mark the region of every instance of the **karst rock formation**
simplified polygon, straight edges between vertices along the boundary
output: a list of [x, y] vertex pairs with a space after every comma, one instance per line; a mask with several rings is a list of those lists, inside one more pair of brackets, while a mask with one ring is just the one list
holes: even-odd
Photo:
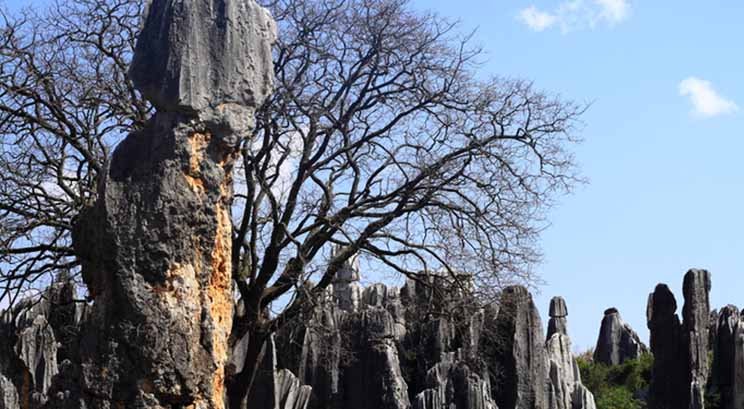
[[604, 316], [601, 323], [599, 335], [593, 355], [594, 361], [603, 363], [607, 365], [619, 365], [630, 359], [636, 359], [643, 353], [648, 352], [648, 348], [643, 344], [638, 335], [628, 324], [624, 322], [616, 308], [610, 308], [604, 311]]
[[676, 312], [677, 308], [676, 299], [667, 285], [660, 283], [648, 298], [647, 317], [651, 340], [651, 350], [654, 355], [653, 377], [650, 387], [650, 407], [656, 409], [673, 409], [680, 408], [699, 409], [704, 408], [705, 391], [708, 384], [708, 363], [709, 319], [710, 315], [709, 296], [711, 281], [709, 272], [705, 270], [693, 269], [686, 273], [683, 284], [684, 302], [681, 322]]
[[593, 395], [582, 383], [578, 366], [572, 354], [571, 342], [567, 330], [567, 321], [568, 311], [565, 300], [561, 297], [553, 297], [550, 303], [548, 330], [548, 338], [546, 342], [546, 348], [549, 366], [550, 391], [548, 409], [595, 409], [596, 407]]
[[151, 0], [135, 50], [129, 74], [135, 86], [157, 111], [142, 129], [127, 136], [116, 148], [100, 183], [97, 202], [80, 216], [73, 235], [75, 249], [83, 264], [83, 278], [94, 301], [89, 324], [95, 328], [81, 349], [81, 380], [89, 408], [224, 408], [224, 367], [228, 356], [227, 343], [233, 312], [230, 209], [232, 201], [232, 170], [241, 138], [247, 137], [253, 126], [253, 112], [272, 89], [271, 46], [276, 34], [272, 17], [252, 0], [207, 0], [199, 1]]
[[[481, 309], [441, 277], [433, 275], [421, 281], [410, 280], [401, 288], [375, 284], [360, 289], [360, 293], [330, 289], [309, 316], [285, 328], [269, 338], [254, 385], [243, 407], [251, 409], [548, 409], [595, 409], [594, 397], [582, 384], [567, 332], [555, 332], [545, 341], [540, 316], [528, 291], [518, 286], [505, 288], [499, 303]], [[0, 384], [3, 409], [50, 408], [105, 408], [101, 398], [91, 401], [84, 376], [88, 368], [87, 354], [76, 354], [101, 339], [90, 332], [108, 333], [101, 330], [95, 304], [75, 301], [74, 285], [61, 280], [47, 289], [44, 297], [29, 310], [25, 301], [3, 314], [0, 336], [14, 337], [0, 351]], [[359, 271], [341, 271], [333, 287], [359, 283]], [[244, 346], [239, 341], [229, 353], [232, 363], [240, 364]], [[115, 407], [134, 408], [149, 407], [145, 404], [117, 403]], [[159, 362], [141, 361], [141, 367], [156, 368]], [[165, 345], [177, 345], [181, 340], [163, 339]], [[550, 319], [566, 319], [565, 302], [556, 297], [563, 306], [563, 316]], [[167, 408], [168, 404], [159, 403], [150, 407]], [[213, 370], [206, 367], [192, 370]]]

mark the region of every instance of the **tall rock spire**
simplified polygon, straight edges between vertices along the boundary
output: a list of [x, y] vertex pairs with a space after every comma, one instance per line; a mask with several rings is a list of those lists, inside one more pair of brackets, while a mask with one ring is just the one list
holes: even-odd
[[699, 269], [691, 269], [686, 273], [683, 283], [683, 290], [685, 302], [683, 309], [683, 330], [682, 337], [683, 347], [687, 356], [687, 373], [689, 377], [689, 409], [703, 409], [705, 392], [708, 378], [709, 324], [710, 317], [709, 294], [711, 287], [711, 280], [709, 271]]
[[649, 296], [647, 318], [651, 339], [651, 350], [654, 355], [653, 373], [650, 388], [650, 408], [655, 409], [704, 409], [704, 398], [708, 375], [708, 352], [710, 311], [709, 306], [709, 293], [711, 286], [710, 274], [706, 270], [692, 269], [685, 274], [683, 286], [684, 298], [683, 319], [681, 323], [676, 312], [677, 304], [673, 294], [666, 284], [659, 284]]
[[75, 248], [83, 263], [83, 277], [95, 302], [93, 314], [96, 332], [83, 352], [83, 378], [89, 407], [104, 408], [114, 407], [224, 409], [224, 371], [233, 311], [231, 249], [232, 170], [241, 137], [246, 137], [253, 127], [253, 113], [272, 88], [271, 45], [275, 37], [274, 24], [269, 14], [252, 0], [152, 0], [134, 54], [130, 75], [136, 87], [158, 110], [144, 128], [127, 136], [114, 152], [100, 186], [96, 205], [82, 214], [74, 232]]
[[578, 365], [572, 353], [571, 342], [567, 332], [567, 321], [568, 311], [565, 300], [561, 297], [555, 297], [551, 299], [549, 313], [550, 317], [547, 342], [545, 346], [548, 360], [549, 394], [548, 409], [596, 409], [594, 398], [593, 394], [582, 384]]
[[643, 344], [635, 331], [626, 323], [622, 319], [616, 307], [605, 310], [593, 356], [594, 361], [610, 365], [619, 365], [629, 359], [637, 359], [642, 353], [647, 352], [647, 347]]

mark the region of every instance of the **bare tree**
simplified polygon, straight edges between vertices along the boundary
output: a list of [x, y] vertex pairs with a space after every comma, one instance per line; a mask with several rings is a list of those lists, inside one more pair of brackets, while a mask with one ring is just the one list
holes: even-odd
[[[438, 16], [413, 12], [405, 0], [335, 0], [317, 1], [281, 0], [265, 3], [278, 22], [280, 33], [275, 55], [276, 87], [273, 97], [258, 111], [256, 132], [242, 147], [246, 191], [236, 197], [240, 214], [234, 230], [233, 266], [245, 313], [235, 318], [234, 340], [247, 331], [251, 337], [245, 369], [232, 378], [232, 398], [239, 398], [250, 388], [253, 366], [264, 338], [309, 305], [305, 302], [294, 302], [273, 316], [264, 310], [281, 297], [302, 288], [308, 293], [299, 298], [313, 300], [331, 283], [336, 272], [351, 255], [358, 253], [414, 280], [433, 270], [456, 280], [465, 271], [473, 291], [485, 296], [507, 283], [532, 281], [531, 268], [539, 257], [535, 241], [544, 221], [542, 214], [556, 196], [578, 182], [572, 157], [566, 149], [576, 139], [573, 132], [583, 108], [534, 90], [529, 82], [498, 78], [482, 79], [478, 72], [480, 50], [458, 33], [456, 24]], [[332, 245], [342, 250], [330, 252]]]
[[[471, 45], [470, 36], [461, 34], [457, 24], [437, 15], [413, 12], [407, 0], [261, 0], [278, 22], [279, 39], [274, 52], [276, 87], [273, 95], [257, 112], [255, 133], [242, 142], [242, 160], [233, 209], [233, 274], [241, 313], [236, 314], [231, 343], [250, 335], [245, 366], [227, 379], [231, 403], [236, 406], [249, 391], [266, 336], [307, 311], [332, 281], [336, 272], [354, 253], [405, 277], [425, 282], [421, 276], [434, 272], [485, 298], [509, 283], [534, 281], [532, 268], [540, 257], [536, 240], [544, 224], [544, 212], [558, 195], [567, 192], [578, 180], [570, 149], [583, 107], [535, 90], [528, 81], [485, 77], [480, 71], [481, 50]], [[139, 0], [59, 0], [47, 15], [6, 16], [0, 54], [0, 132], [2, 136], [0, 204], [0, 288], [5, 296], [57, 270], [77, 268], [69, 241], [69, 230], [78, 211], [94, 199], [97, 175], [121, 134], [140, 127], [150, 113], [125, 76], [136, 32], [141, 5]]]
[[42, 14], [29, 9], [12, 16], [7, 12], [0, 13], [3, 22], [0, 44], [0, 301], [13, 301], [20, 292], [32, 286], [47, 283], [50, 275], [60, 271], [78, 271], [70, 239], [73, 219], [82, 207], [94, 202], [97, 176], [108, 157], [111, 149], [122, 135], [142, 125], [148, 116], [148, 106], [135, 92], [126, 76], [140, 13], [140, 2], [128, 0], [77, 0], [56, 2]]

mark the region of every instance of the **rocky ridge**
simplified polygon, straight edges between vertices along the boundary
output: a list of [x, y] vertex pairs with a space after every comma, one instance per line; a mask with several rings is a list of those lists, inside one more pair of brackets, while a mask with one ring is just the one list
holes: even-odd
[[[290, 325], [270, 339], [255, 385], [244, 407], [263, 409], [349, 408], [432, 409], [494, 409], [498, 408], [541, 409], [595, 409], [593, 397], [582, 384], [566, 332], [554, 333], [545, 343], [540, 318], [530, 294], [522, 287], [510, 287], [504, 290], [500, 307], [477, 308], [467, 302], [455, 307], [456, 314], [444, 314], [456, 296], [443, 303], [437, 302], [446, 283], [441, 277], [430, 276], [426, 285], [411, 280], [400, 289], [377, 284], [362, 289], [358, 304], [338, 297], [355, 293], [329, 290], [326, 298], [304, 324]], [[66, 357], [70, 347], [85, 349], [86, 333], [98, 325], [91, 306], [84, 302], [75, 302], [71, 284], [59, 283], [47, 290], [48, 294], [31, 310], [16, 309], [4, 313], [5, 321], [13, 321], [13, 326], [3, 326], [1, 335], [17, 334], [17, 343], [0, 353], [3, 409], [97, 407], [86, 404], [83, 392], [78, 386], [86, 362]], [[49, 336], [37, 337], [39, 322], [52, 322]], [[239, 342], [230, 354], [234, 362], [240, 362], [241, 346]], [[358, 273], [350, 280], [343, 277], [340, 273], [342, 285], [359, 284]], [[26, 372], [18, 372], [7, 362], [22, 362]], [[46, 355], [27, 354], [31, 347], [46, 351]], [[28, 374], [32, 372], [40, 374], [39, 380]], [[48, 358], [32, 360], [30, 356]]]
[[599, 335], [593, 355], [594, 361], [603, 363], [607, 365], [619, 365], [630, 359], [636, 359], [643, 353], [647, 352], [648, 348], [643, 344], [638, 335], [628, 324], [624, 322], [616, 308], [610, 308], [604, 311], [604, 316], [601, 323]]

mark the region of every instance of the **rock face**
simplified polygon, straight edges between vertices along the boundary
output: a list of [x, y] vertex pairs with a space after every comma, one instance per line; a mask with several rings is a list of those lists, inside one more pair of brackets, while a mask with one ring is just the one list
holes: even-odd
[[20, 408], [20, 405], [15, 385], [8, 379], [4, 376], [0, 374], [0, 409], [7, 409]]
[[546, 346], [549, 368], [549, 400], [547, 408], [552, 409], [596, 409], [594, 398], [592, 394], [581, 382], [580, 371], [571, 351], [571, 341], [565, 329], [567, 325], [566, 318], [568, 314], [565, 302], [562, 297], [554, 297], [550, 304], [550, 317], [549, 328], [551, 327], [550, 323], [557, 319], [562, 320], [564, 331], [557, 331], [549, 335]]
[[716, 327], [717, 333], [715, 337], [715, 343], [713, 346], [713, 361], [711, 375], [711, 386], [715, 392], [719, 393], [721, 405], [721, 409], [735, 409], [735, 383], [737, 372], [744, 373], [744, 367], [738, 369], [736, 363], [737, 335], [740, 325], [740, 316], [739, 309], [733, 305], [728, 305], [721, 309], [719, 315]]
[[647, 347], [643, 344], [635, 331], [626, 323], [622, 319], [616, 308], [610, 308], [604, 311], [604, 316], [602, 320], [600, 330], [593, 357], [594, 361], [603, 363], [607, 365], [619, 365], [629, 359], [637, 359], [642, 353], [647, 352]]
[[497, 334], [501, 337], [495, 356], [496, 364], [501, 368], [502, 372], [493, 385], [498, 391], [496, 402], [500, 408], [531, 409], [547, 408], [548, 400], [548, 364], [545, 348], [541, 341], [543, 336], [541, 319], [530, 294], [524, 287], [515, 286], [504, 289], [501, 300], [501, 304], [496, 321]]
[[740, 312], [736, 306], [728, 305], [721, 309], [718, 318], [717, 324], [711, 327], [716, 329], [716, 335], [710, 338], [714, 340], [712, 347], [713, 353], [713, 359], [708, 387], [711, 394], [718, 394], [720, 398], [720, 409], [736, 409], [744, 406], [744, 311]]
[[267, 11], [251, 0], [215, 0], [197, 1], [151, 0], [133, 58], [129, 74], [134, 84], [159, 112], [173, 112], [197, 116], [201, 122], [210, 122], [211, 127], [227, 127], [223, 132], [239, 132], [250, 131], [254, 107], [260, 104], [272, 90], [273, 73], [271, 47], [275, 34], [275, 23]]
[[[539, 315], [527, 290], [521, 287], [511, 287], [505, 290], [499, 309], [493, 306], [481, 309], [458, 295], [444, 302], [441, 295], [455, 292], [437, 277], [429, 281], [432, 286], [410, 280], [402, 289], [376, 284], [363, 290], [360, 304], [356, 310], [341, 309], [351, 303], [333, 296], [340, 294], [330, 290], [309, 319], [286, 327], [266, 342], [264, 357], [253, 388], [243, 407], [253, 409], [348, 409], [486, 409], [511, 408], [551, 409], [595, 409], [593, 395], [582, 385], [567, 333], [554, 333], [544, 345]], [[84, 391], [87, 360], [75, 352], [90, 348], [88, 343], [99, 339], [94, 333], [101, 332], [95, 306], [73, 302], [74, 289], [71, 285], [59, 283], [48, 290], [45, 300], [27, 311], [4, 313], [0, 335], [21, 334], [23, 341], [0, 345], [11, 347], [0, 351], [0, 409], [52, 409], [99, 408]], [[234, 344], [229, 365], [242, 365], [245, 341]], [[56, 364], [48, 365], [42, 355], [26, 353], [31, 349], [56, 351]], [[49, 323], [50, 336], [28, 338], [42, 321]], [[513, 406], [496, 406], [512, 398]], [[449, 302], [460, 302], [457, 308]]]
[[711, 287], [711, 280], [709, 272], [705, 270], [694, 269], [687, 272], [684, 278], [683, 289], [685, 303], [683, 309], [682, 347], [686, 357], [687, 368], [684, 372], [690, 377], [686, 382], [689, 386], [689, 409], [704, 409], [705, 390], [708, 376], [708, 361], [709, 321], [710, 317], [709, 294]]
[[246, 407], [266, 409], [305, 409], [309, 402], [312, 391], [311, 386], [302, 385], [297, 377], [290, 370], [277, 368], [277, 355], [274, 337], [272, 334], [266, 344], [267, 350], [264, 354], [264, 360], [257, 375], [250, 395]]
[[[51, 286], [37, 299], [26, 299], [17, 304], [13, 309], [2, 312], [0, 323], [0, 392], [0, 408], [5, 409], [57, 408], [72, 407], [81, 407], [81, 403], [75, 397], [79, 395], [79, 388], [76, 384], [66, 385], [62, 380], [75, 380], [76, 372], [69, 369], [78, 366], [79, 337], [86, 315], [87, 305], [74, 302], [74, 286], [68, 282], [57, 282]], [[55, 403], [50, 402], [50, 398], [54, 398]], [[57, 398], [58, 393], [62, 399]]]
[[[338, 274], [327, 296], [301, 325], [285, 329], [277, 335], [278, 348], [284, 352], [279, 358], [279, 365], [299, 374], [300, 382], [312, 386], [313, 395], [309, 407], [315, 409], [346, 409], [350, 408], [379, 409], [493, 409], [502, 408], [559, 409], [594, 409], [593, 396], [581, 383], [577, 367], [570, 351], [568, 335], [555, 333], [546, 347], [539, 314], [528, 291], [522, 287], [505, 288], [499, 307], [494, 305], [481, 309], [458, 293], [458, 289], [441, 276], [429, 276], [417, 281], [409, 280], [400, 290], [376, 284], [363, 289], [357, 303], [357, 291], [338, 291], [337, 287], [357, 282], [360, 277], [353, 263], [348, 266], [351, 270]], [[547, 350], [556, 362], [551, 374]], [[562, 406], [547, 406], [558, 399], [566, 403]], [[563, 303], [561, 316], [564, 320], [567, 312]], [[553, 383], [560, 386], [560, 391], [553, 388]]]
[[475, 374], [463, 361], [454, 362], [449, 358], [437, 364], [427, 373], [426, 384], [429, 388], [416, 395], [413, 408], [420, 409], [456, 408], [471, 409], [493, 409], [497, 408], [491, 397], [492, 395], [489, 382], [487, 377], [483, 378], [479, 374]]
[[704, 398], [708, 375], [708, 361], [709, 321], [710, 313], [708, 297], [711, 285], [710, 274], [704, 270], [692, 269], [685, 275], [683, 287], [685, 300], [682, 324], [676, 313], [677, 304], [673, 294], [666, 285], [660, 283], [649, 297], [647, 313], [648, 326], [651, 334], [651, 350], [655, 356], [652, 380], [650, 387], [650, 407], [657, 409], [670, 409], [681, 408], [700, 409], [704, 407]]
[[686, 408], [688, 399], [684, 392], [689, 389], [684, 383], [683, 364], [681, 359], [680, 342], [681, 325], [676, 312], [677, 306], [675, 297], [667, 285], [659, 283], [649, 297], [647, 312], [647, 321], [650, 332], [650, 347], [654, 357], [653, 372], [649, 395], [651, 408], [662, 409]]
[[565, 300], [561, 297], [555, 297], [550, 300], [549, 315], [550, 318], [548, 323], [547, 338], [548, 340], [556, 333], [567, 335], [567, 320], [568, 312]]
[[231, 237], [232, 167], [237, 154], [238, 142], [252, 126], [252, 112], [272, 87], [270, 48], [274, 33], [269, 15], [252, 0], [222, 0], [200, 1], [153, 0], [134, 53], [131, 75], [137, 87], [158, 110], [143, 130], [128, 135], [116, 149], [102, 181], [95, 206], [82, 214], [73, 234], [74, 247], [83, 264], [83, 277], [94, 300], [91, 324], [97, 329], [83, 350], [82, 378], [89, 406], [104, 409], [112, 407], [171, 408], [179, 407], [224, 408], [224, 367], [227, 357], [227, 339], [232, 324]]

